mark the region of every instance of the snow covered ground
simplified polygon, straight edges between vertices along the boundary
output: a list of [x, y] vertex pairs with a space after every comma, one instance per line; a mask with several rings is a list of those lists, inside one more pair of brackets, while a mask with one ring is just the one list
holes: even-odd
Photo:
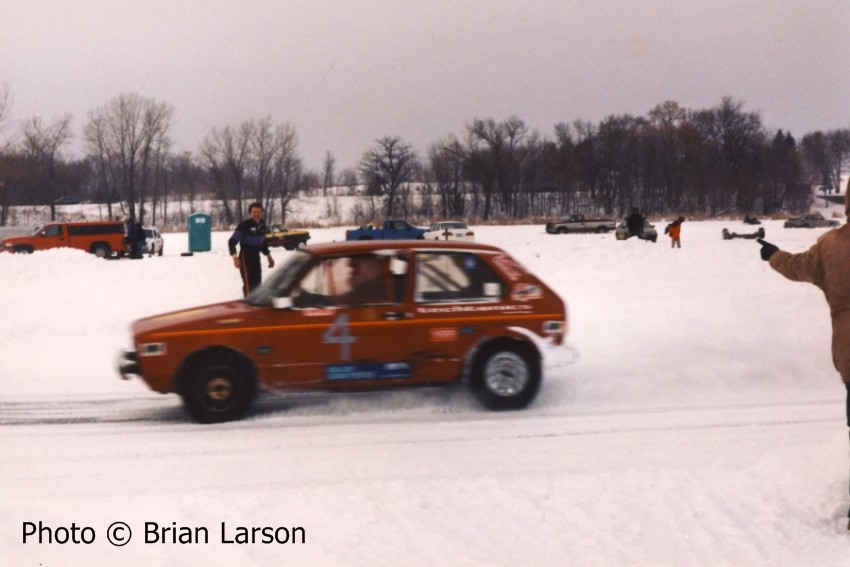
[[[246, 421], [206, 427], [187, 420], [176, 396], [152, 394], [140, 381], [121, 382], [113, 368], [116, 351], [129, 345], [128, 325], [134, 318], [239, 296], [241, 283], [226, 253], [226, 233], [213, 233], [213, 251], [181, 258], [188, 245], [186, 234], [165, 234], [165, 256], [135, 260], [103, 261], [77, 251], [55, 250], [27, 256], [0, 254], [0, 444], [0, 565], [653, 565], [848, 565], [848, 446], [843, 387], [830, 359], [830, 323], [823, 295], [813, 286], [786, 281], [761, 261], [754, 240], [721, 240], [722, 228], [741, 233], [756, 230], [737, 221], [685, 222], [681, 249], [673, 250], [662, 233], [657, 244], [615, 240], [613, 235], [546, 235], [542, 226], [475, 227], [477, 240], [502, 246], [561, 293], [570, 308], [573, 364], [546, 376], [540, 396], [527, 411], [488, 413], [462, 388], [345, 395], [316, 394], [264, 397]], [[303, 527], [306, 542], [233, 544], [240, 527]], [[26, 522], [53, 528], [91, 528], [77, 535], [96, 538], [91, 544], [39, 544], [37, 535], [22, 541]], [[806, 250], [824, 230], [783, 230], [780, 221], [766, 221], [767, 239], [792, 252]], [[123, 548], [110, 545], [106, 530], [115, 522], [124, 522], [134, 535]], [[174, 544], [185, 528], [207, 528], [208, 542]], [[343, 239], [344, 228], [312, 230], [314, 242]], [[159, 542], [145, 543], [145, 526], [157, 523]]]

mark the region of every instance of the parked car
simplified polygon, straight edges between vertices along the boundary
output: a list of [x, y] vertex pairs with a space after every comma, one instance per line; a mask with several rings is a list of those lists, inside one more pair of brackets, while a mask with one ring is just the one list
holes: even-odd
[[757, 230], [751, 233], [742, 233], [730, 232], [727, 228], [723, 228], [721, 233], [722, 239], [726, 240], [737, 239], [750, 239], [765, 238], [765, 231], [764, 227], [759, 227]]
[[157, 254], [158, 256], [162, 256], [164, 247], [162, 236], [155, 227], [144, 227], [146, 252], [150, 255]]
[[293, 250], [302, 245], [306, 245], [311, 237], [309, 231], [305, 230], [301, 230], [289, 229], [280, 225], [272, 225], [270, 232], [265, 236], [269, 247], [283, 247], [288, 250]]
[[71, 205], [80, 204], [81, 201], [79, 197], [75, 196], [62, 196], [54, 201], [54, 205]]
[[[645, 220], [642, 231], [636, 238], [647, 241], [656, 242], [658, 236], [657, 231], [652, 224]], [[615, 238], [618, 240], [624, 240], [629, 237], [629, 233], [626, 221], [624, 220], [617, 225], [615, 232]]]
[[442, 221], [432, 223], [428, 230], [424, 234], [425, 240], [457, 240], [470, 242], [474, 242], [474, 233], [464, 222], [458, 221]]
[[588, 217], [583, 214], [566, 214], [559, 220], [546, 222], [545, 231], [550, 234], [585, 233], [605, 233], [615, 229], [616, 223], [615, 219], [606, 218]]
[[833, 227], [839, 226], [839, 222], [832, 219], [825, 219], [820, 212], [811, 212], [795, 217], [790, 218], [784, 222], [784, 228], [810, 228]]
[[485, 407], [496, 410], [518, 409], [530, 404], [538, 393], [545, 367], [560, 362], [567, 325], [566, 304], [556, 293], [500, 248], [476, 243], [415, 240], [327, 243], [296, 250], [246, 298], [139, 319], [131, 325], [133, 349], [122, 354], [117, 368], [124, 379], [138, 375], [154, 392], [179, 394], [189, 415], [201, 423], [235, 420], [247, 414], [258, 390], [315, 390], [341, 392], [467, 383]]

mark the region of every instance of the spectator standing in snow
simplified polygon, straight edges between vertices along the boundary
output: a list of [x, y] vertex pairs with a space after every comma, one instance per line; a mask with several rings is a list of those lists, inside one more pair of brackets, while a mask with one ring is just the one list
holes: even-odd
[[684, 222], [684, 218], [680, 216], [680, 217], [669, 224], [667, 226], [665, 229], [665, 233], [669, 235], [671, 239], [671, 247], [681, 248], [680, 236], [681, 230], [681, 223]]
[[[261, 253], [267, 257], [269, 269], [273, 268], [275, 263], [270, 253], [266, 239], [267, 227], [262, 217], [263, 207], [259, 202], [254, 202], [249, 205], [249, 217], [238, 225], [228, 242], [229, 251], [232, 257], [234, 266], [239, 269], [243, 282], [243, 295], [246, 296], [261, 284], [262, 268], [260, 258]], [[240, 249], [237, 254], [237, 245]]]
[[[772, 268], [787, 278], [796, 281], [813, 283], [823, 291], [829, 307], [832, 320], [832, 355], [834, 366], [839, 372], [846, 389], [846, 413], [848, 429], [850, 426], [850, 260], [850, 223], [824, 233], [811, 248], [804, 252], [794, 254], [784, 251], [760, 238], [757, 241], [762, 245], [761, 258], [769, 263]], [[850, 218], [850, 192], [845, 198], [845, 212]], [[850, 530], [850, 511], [848, 511], [848, 530]]]
[[127, 233], [125, 241], [129, 249], [129, 257], [135, 259], [139, 259], [143, 257], [146, 239], [144, 231], [140, 223], [134, 219], [130, 218], [127, 225]]
[[628, 231], [628, 237], [634, 236], [638, 236], [642, 233], [645, 221], [645, 219], [636, 207], [632, 209], [632, 213], [626, 218], [626, 224]]

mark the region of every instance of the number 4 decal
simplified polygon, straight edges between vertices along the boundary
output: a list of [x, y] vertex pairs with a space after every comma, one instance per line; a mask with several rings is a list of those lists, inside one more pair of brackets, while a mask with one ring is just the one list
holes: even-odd
[[349, 320], [348, 314], [343, 313], [337, 317], [323, 335], [323, 342], [326, 344], [341, 344], [340, 356], [342, 360], [351, 360], [351, 344], [358, 342], [358, 339], [350, 333]]

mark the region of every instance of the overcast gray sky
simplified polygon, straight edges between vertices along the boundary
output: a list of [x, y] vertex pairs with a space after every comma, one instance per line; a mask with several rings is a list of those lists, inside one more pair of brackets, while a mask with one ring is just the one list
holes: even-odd
[[13, 94], [12, 118], [18, 123], [38, 113], [48, 121], [70, 112], [78, 139], [90, 110], [104, 105], [121, 93], [134, 93], [173, 105], [176, 119], [171, 133], [177, 149], [195, 151], [210, 130], [265, 116], [295, 126], [306, 167], [320, 169], [326, 151], [334, 153], [338, 168], [353, 166], [380, 136], [399, 136], [420, 151], [451, 133], [462, 134], [473, 117], [503, 120], [514, 114], [549, 138], [556, 123], [580, 119], [596, 122], [612, 114], [646, 115], [655, 105], [670, 99], [691, 110], [715, 107], [725, 95], [744, 101], [744, 111], [759, 111], [767, 128], [790, 130], [798, 139], [810, 131], [850, 127], [850, 0], [141, 0], [0, 0], [0, 79]]

